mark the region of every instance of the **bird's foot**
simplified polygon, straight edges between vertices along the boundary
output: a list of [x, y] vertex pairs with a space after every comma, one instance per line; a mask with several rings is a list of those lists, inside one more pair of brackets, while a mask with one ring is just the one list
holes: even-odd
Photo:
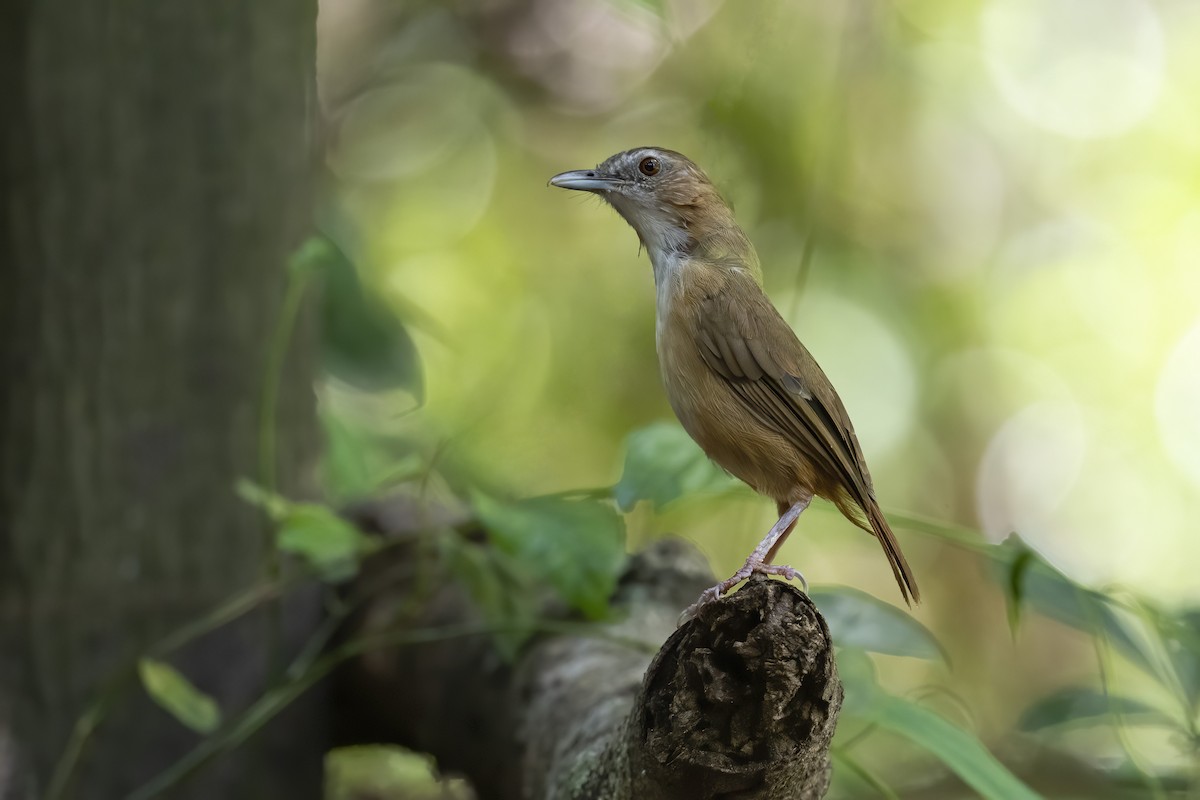
[[800, 571], [790, 566], [768, 564], [755, 554], [736, 572], [729, 578], [704, 591], [697, 600], [682, 613], [678, 621], [680, 625], [694, 617], [704, 606], [722, 597], [743, 581], [755, 574], [782, 577], [787, 580], [799, 579], [804, 592], [808, 593], [808, 582]]

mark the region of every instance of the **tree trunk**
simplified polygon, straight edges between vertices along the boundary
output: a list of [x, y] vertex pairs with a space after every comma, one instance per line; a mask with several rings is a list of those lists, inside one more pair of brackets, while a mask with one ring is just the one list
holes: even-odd
[[[248, 3], [73, 0], [8, 0], [0, 13], [0, 72], [6, 109], [0, 117], [3, 212], [0, 216], [0, 649], [0, 798], [41, 795], [78, 715], [108, 676], [152, 641], [260, 578], [264, 567], [263, 522], [231, 492], [238, 476], [259, 477], [259, 414], [268, 342], [279, 315], [287, 256], [308, 234], [315, 57], [316, 0], [257, 0]], [[119, 798], [185, 752], [197, 738], [134, 690], [99, 727], [84, 754], [73, 797]], [[253, 744], [173, 794], [177, 797], [305, 797], [320, 793], [321, 721], [294, 710]], [[173, 663], [231, 712], [262, 691], [266, 677], [266, 618], [261, 615], [202, 640]], [[292, 357], [283, 375], [276, 421], [281, 487], [295, 491], [313, 454], [315, 425], [308, 360]], [[296, 607], [284, 615], [303, 629], [317, 609]]]
[[[806, 595], [782, 582], [756, 578], [735, 594], [706, 607], [676, 631], [677, 615], [714, 580], [697, 551], [680, 541], [666, 540], [633, 558], [612, 605], [620, 621], [547, 634], [523, 650], [514, 664], [504, 661], [485, 635], [369, 653], [343, 671], [336, 686], [340, 735], [348, 741], [391, 741], [434, 755], [443, 771], [467, 775], [482, 800], [810, 800], [824, 796], [830, 780], [830, 745], [842, 699], [828, 628]], [[460, 627], [480, 617], [454, 581], [433, 579], [436, 590], [411, 629]], [[348, 636], [377, 634], [394, 626], [396, 599], [383, 595], [361, 614]], [[414, 581], [401, 553], [397, 563], [368, 569], [361, 580], [407, 591]]]

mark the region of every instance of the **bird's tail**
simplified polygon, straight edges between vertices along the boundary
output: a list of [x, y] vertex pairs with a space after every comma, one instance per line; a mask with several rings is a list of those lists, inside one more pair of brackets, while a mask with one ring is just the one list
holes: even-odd
[[910, 606], [920, 602], [920, 594], [915, 578], [883, 513], [874, 497], [868, 495], [860, 505], [867, 524], [862, 524], [858, 514], [848, 516], [874, 535], [880, 543], [887, 557], [897, 583], [906, 603]]
[[[883, 513], [872, 494], [867, 493], [864, 501], [855, 500], [849, 492], [837, 496], [834, 502], [846, 517], [859, 527], [875, 536], [879, 541], [886, 555], [905, 602], [909, 607], [920, 602], [920, 593], [915, 578]], [[766, 557], [766, 563], [772, 563], [779, 549], [795, 525], [795, 520], [776, 542]], [[781, 517], [790, 507], [790, 503], [782, 501], [777, 504]]]

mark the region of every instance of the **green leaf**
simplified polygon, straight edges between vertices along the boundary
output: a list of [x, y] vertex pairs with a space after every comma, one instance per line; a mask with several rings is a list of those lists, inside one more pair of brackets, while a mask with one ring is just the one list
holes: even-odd
[[353, 745], [338, 747], [328, 751], [325, 756], [326, 800], [367, 800], [371, 798], [391, 798], [395, 800], [462, 800], [476, 795], [466, 788], [464, 779], [442, 777], [432, 756], [414, 752], [394, 745]]
[[1006, 596], [1006, 602], [1008, 622], [1011, 636], [1015, 636], [1020, 624], [1021, 610], [1025, 593], [1025, 581], [1027, 570], [1035, 561], [1032, 551], [1024, 548], [1015, 557], [1009, 567], [1008, 592]]
[[633, 432], [626, 438], [626, 453], [621, 477], [614, 489], [614, 497], [622, 511], [629, 511], [639, 500], [648, 500], [658, 509], [685, 494], [698, 492], [727, 490], [736, 486], [735, 482], [711, 461], [680, 426], [672, 423], [659, 422]]
[[909, 614], [864, 592], [847, 587], [820, 587], [810, 591], [809, 596], [818, 607], [829, 626], [833, 639], [841, 647], [852, 647], [872, 652], [934, 660], [948, 661], [947, 655], [934, 635]]
[[416, 347], [406, 329], [392, 310], [373, 295], [365, 291], [355, 265], [338, 246], [326, 238], [326, 247], [318, 253], [314, 248], [312, 257], [323, 257], [322, 270], [325, 279], [321, 305], [321, 333], [320, 348], [323, 366], [333, 376], [357, 388], [369, 391], [401, 389], [408, 391], [421, 403], [424, 389], [421, 366]]
[[312, 272], [322, 269], [330, 260], [339, 257], [337, 249], [328, 238], [322, 235], [314, 235], [305, 240], [291, 255], [288, 260], [288, 269], [294, 276], [303, 273]]
[[245, 478], [239, 478], [235, 485], [235, 492], [243, 500], [249, 504], [261, 509], [273, 520], [278, 521], [286, 514], [291, 505], [287, 499]]
[[475, 491], [471, 499], [475, 510], [488, 529], [496, 545], [550, 583], [565, 600], [591, 618], [603, 618], [625, 559], [623, 519], [607, 504], [590, 500], [573, 501], [554, 497], [537, 498], [516, 502], [502, 502]]
[[328, 507], [314, 504], [296, 504], [291, 506], [281, 520], [277, 536], [278, 550], [299, 555], [319, 572], [323, 580], [334, 582], [345, 580], [356, 574], [360, 558], [375, 549], [376, 540], [363, 533]]
[[[1015, 629], [1023, 606], [1028, 605], [1046, 616], [1111, 644], [1127, 660], [1176, 694], [1194, 716], [1200, 702], [1200, 610], [1185, 613], [1174, 618], [1138, 602], [1137, 616], [1122, 608], [1105, 595], [1078, 584], [1052, 566], [1013, 533], [999, 545], [984, 545], [976, 531], [903, 514], [889, 514], [894, 523], [944, 539], [980, 554], [993, 563], [1008, 602], [1010, 627]], [[1160, 642], [1168, 653], [1167, 663], [1156, 655], [1153, 646]]]
[[375, 487], [375, 465], [370, 441], [356, 431], [335, 413], [326, 408], [321, 408], [318, 415], [325, 437], [325, 446], [322, 461], [323, 484], [328, 496], [340, 500], [351, 499], [369, 494]]
[[276, 547], [281, 551], [298, 555], [318, 570], [323, 580], [334, 582], [344, 580], [356, 574], [359, 562], [363, 556], [373, 551], [377, 545], [376, 538], [366, 535], [331, 509], [323, 505], [294, 503], [245, 479], [240, 479], [236, 486], [237, 493], [246, 501], [265, 510], [277, 526]]
[[1153, 608], [1144, 608], [1145, 612], [1151, 617], [1151, 623], [1156, 632], [1167, 655], [1174, 678], [1182, 695], [1185, 711], [1190, 716], [1194, 716], [1200, 708], [1200, 638], [1200, 609], [1189, 609], [1172, 615]]
[[934, 537], [972, 551], [982, 553], [989, 553], [997, 549], [997, 545], [992, 545], [985, 542], [979, 531], [963, 526], [899, 511], [888, 511], [886, 515], [893, 527], [900, 527]]
[[1170, 624], [1162, 632], [1164, 643], [1183, 688], [1190, 706], [1189, 710], [1194, 716], [1200, 708], [1200, 640], [1200, 609], [1191, 609], [1175, 616]]
[[[1127, 621], [1116, 613], [1106, 597], [1073, 581], [1046, 561], [1014, 534], [1010, 536], [1000, 545], [989, 548], [986, 552], [1003, 572], [1006, 591], [1010, 604], [1027, 603], [1044, 615], [1091, 635], [1104, 637], [1133, 664], [1161, 680], [1155, 661], [1131, 632]], [[1014, 595], [1013, 566], [1022, 561], [1019, 581], [1015, 582], [1019, 596]]]
[[644, 10], [652, 14], [661, 21], [666, 18], [668, 10], [665, 0], [615, 0], [614, 5], [640, 9]]
[[170, 665], [160, 661], [149, 659], [141, 659], [138, 664], [138, 673], [144, 688], [152, 700], [182, 724], [194, 731], [204, 734], [212, 733], [220, 725], [221, 717], [219, 707], [212, 698], [199, 690], [184, 676]]
[[951, 723], [936, 713], [912, 702], [895, 696], [879, 693], [880, 701], [871, 715], [871, 720], [882, 728], [903, 736], [931, 753], [982, 796], [991, 800], [1037, 800], [1040, 796], [1022, 782], [991, 754], [975, 736]]
[[1085, 726], [1115, 723], [1118, 717], [1123, 724], [1146, 725], [1159, 725], [1173, 728], [1178, 727], [1175, 721], [1159, 710], [1143, 702], [1128, 698], [1109, 695], [1091, 688], [1070, 686], [1036, 701], [1023, 712], [1018, 724], [1020, 730], [1028, 732], [1040, 731], [1057, 726]]
[[1040, 800], [1040, 796], [1031, 790], [992, 755], [975, 736], [950, 722], [936, 713], [913, 702], [887, 693], [878, 685], [872, 660], [862, 650], [841, 648], [837, 651], [837, 667], [846, 692], [842, 718], [851, 717], [901, 736], [931, 753], [983, 797], [989, 800]]
[[354, 426], [341, 416], [328, 409], [322, 409], [319, 414], [326, 440], [322, 465], [324, 487], [328, 496], [337, 501], [348, 501], [373, 494], [390, 485], [396, 485], [425, 473], [426, 463], [421, 454], [409, 451], [398, 455], [381, 445], [380, 437], [372, 435]]
[[869, 789], [887, 800], [900, 800], [899, 795], [882, 779], [862, 764], [845, 747], [832, 747], [830, 751], [835, 768], [834, 775], [835, 797], [843, 794], [841, 784], [849, 777], [856, 780], [857, 786], [852, 790], [844, 793], [856, 797], [861, 795], [865, 789]]
[[531, 575], [512, 561], [511, 557], [495, 548], [468, 542], [456, 534], [438, 538], [444, 557], [452, 573], [465, 587], [484, 618], [496, 631], [494, 635], [497, 648], [506, 660], [513, 662], [524, 644], [534, 632], [537, 619], [538, 599]]
[[876, 680], [874, 663], [864, 650], [839, 646], [836, 652], [836, 662], [839, 677], [843, 684], [845, 696], [842, 710], [847, 714], [862, 717], [867, 716], [875, 702], [875, 696], [883, 692]]

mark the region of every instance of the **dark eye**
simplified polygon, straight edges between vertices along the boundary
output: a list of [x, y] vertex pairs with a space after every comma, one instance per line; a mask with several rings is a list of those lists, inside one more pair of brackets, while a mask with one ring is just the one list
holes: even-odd
[[653, 176], [659, 173], [661, 169], [661, 163], [656, 157], [647, 157], [641, 160], [638, 167], [641, 173], [647, 176]]

